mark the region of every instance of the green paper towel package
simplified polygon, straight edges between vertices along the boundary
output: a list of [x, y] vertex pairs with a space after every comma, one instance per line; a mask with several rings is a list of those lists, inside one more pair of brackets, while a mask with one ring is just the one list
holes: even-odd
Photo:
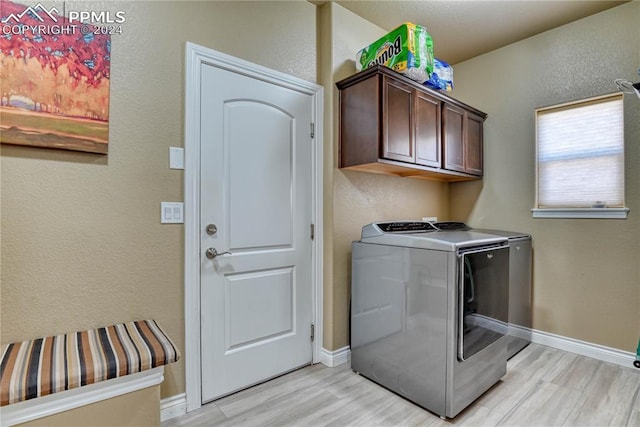
[[377, 65], [383, 65], [396, 71], [418, 82], [423, 83], [428, 80], [434, 68], [433, 42], [431, 37], [424, 27], [407, 22], [403, 24], [368, 46], [360, 50], [356, 56], [356, 67], [358, 71]]

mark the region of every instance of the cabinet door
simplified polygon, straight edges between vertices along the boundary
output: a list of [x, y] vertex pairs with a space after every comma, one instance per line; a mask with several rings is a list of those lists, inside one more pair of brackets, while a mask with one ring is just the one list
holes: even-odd
[[422, 165], [441, 168], [441, 104], [439, 100], [423, 93], [416, 92], [415, 97], [415, 113], [414, 117], [415, 123], [415, 146], [416, 156], [415, 163]]
[[410, 86], [391, 80], [385, 76], [383, 83], [383, 111], [382, 116], [383, 136], [381, 158], [413, 163], [415, 162], [415, 154], [413, 138], [413, 128], [412, 119], [413, 109], [412, 102], [413, 98], [412, 94], [413, 90]]
[[340, 168], [370, 163], [376, 163], [380, 154], [379, 142], [381, 138], [380, 130], [381, 126], [380, 119], [380, 78], [374, 76], [343, 89], [339, 93], [339, 127], [340, 131], [339, 148], [339, 164]]
[[464, 110], [446, 103], [443, 105], [443, 124], [444, 168], [450, 170], [465, 172], [464, 156], [465, 152], [464, 148], [465, 140], [464, 134], [465, 132], [465, 114]]
[[469, 112], [466, 113], [465, 134], [466, 139], [465, 146], [465, 172], [475, 175], [483, 175], [483, 120], [481, 117]]

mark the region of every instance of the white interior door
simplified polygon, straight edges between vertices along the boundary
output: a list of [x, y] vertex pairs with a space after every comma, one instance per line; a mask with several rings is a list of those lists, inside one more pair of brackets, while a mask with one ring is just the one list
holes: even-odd
[[[312, 284], [311, 197], [312, 143], [310, 131], [314, 101], [312, 95], [202, 63], [200, 96], [201, 268], [201, 349], [202, 401], [206, 402], [311, 362]], [[220, 254], [211, 259], [207, 256], [207, 249], [216, 251]]]

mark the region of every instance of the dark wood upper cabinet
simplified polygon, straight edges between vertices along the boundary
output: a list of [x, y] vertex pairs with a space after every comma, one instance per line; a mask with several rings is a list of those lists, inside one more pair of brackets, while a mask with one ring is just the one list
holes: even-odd
[[444, 152], [444, 161], [443, 168], [455, 171], [464, 172], [473, 175], [482, 176], [483, 172], [483, 125], [484, 117], [467, 110], [445, 103], [443, 105], [444, 117], [443, 121], [444, 125], [443, 140]]
[[438, 168], [441, 167], [441, 104], [438, 99], [428, 94], [416, 91], [415, 102], [415, 130], [416, 164]]
[[340, 145], [340, 167], [343, 168], [376, 162], [380, 155], [379, 142], [380, 138], [380, 95], [378, 77], [364, 80], [341, 91], [339, 99], [340, 110], [344, 112], [339, 123], [340, 137], [346, 143]]
[[382, 118], [383, 140], [381, 157], [389, 159], [413, 163], [415, 162], [415, 146], [413, 138], [413, 117], [414, 109], [413, 104], [414, 96], [413, 94], [414, 90], [409, 86], [390, 78], [383, 76]]
[[340, 138], [339, 167], [370, 172], [448, 181], [477, 179], [482, 176], [482, 137], [485, 114], [444, 94], [427, 88], [383, 66], [375, 66], [336, 83], [339, 90], [339, 122]]
[[446, 103], [444, 105], [444, 131], [443, 135], [444, 145], [444, 168], [449, 170], [465, 172], [464, 157], [464, 139], [465, 129], [464, 110]]
[[467, 126], [465, 134], [466, 138], [465, 150], [465, 172], [476, 175], [482, 176], [483, 172], [483, 127], [484, 117], [468, 112], [466, 114], [466, 126]]

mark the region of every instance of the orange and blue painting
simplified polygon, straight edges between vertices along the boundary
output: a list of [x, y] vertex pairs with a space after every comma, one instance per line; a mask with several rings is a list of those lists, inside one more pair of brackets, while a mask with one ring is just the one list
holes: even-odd
[[111, 36], [88, 31], [92, 27], [73, 24], [55, 7], [46, 8], [39, 3], [32, 6], [24, 5], [7, 0], [0, 0], [0, 143], [73, 150], [106, 154], [108, 150], [110, 60]]

